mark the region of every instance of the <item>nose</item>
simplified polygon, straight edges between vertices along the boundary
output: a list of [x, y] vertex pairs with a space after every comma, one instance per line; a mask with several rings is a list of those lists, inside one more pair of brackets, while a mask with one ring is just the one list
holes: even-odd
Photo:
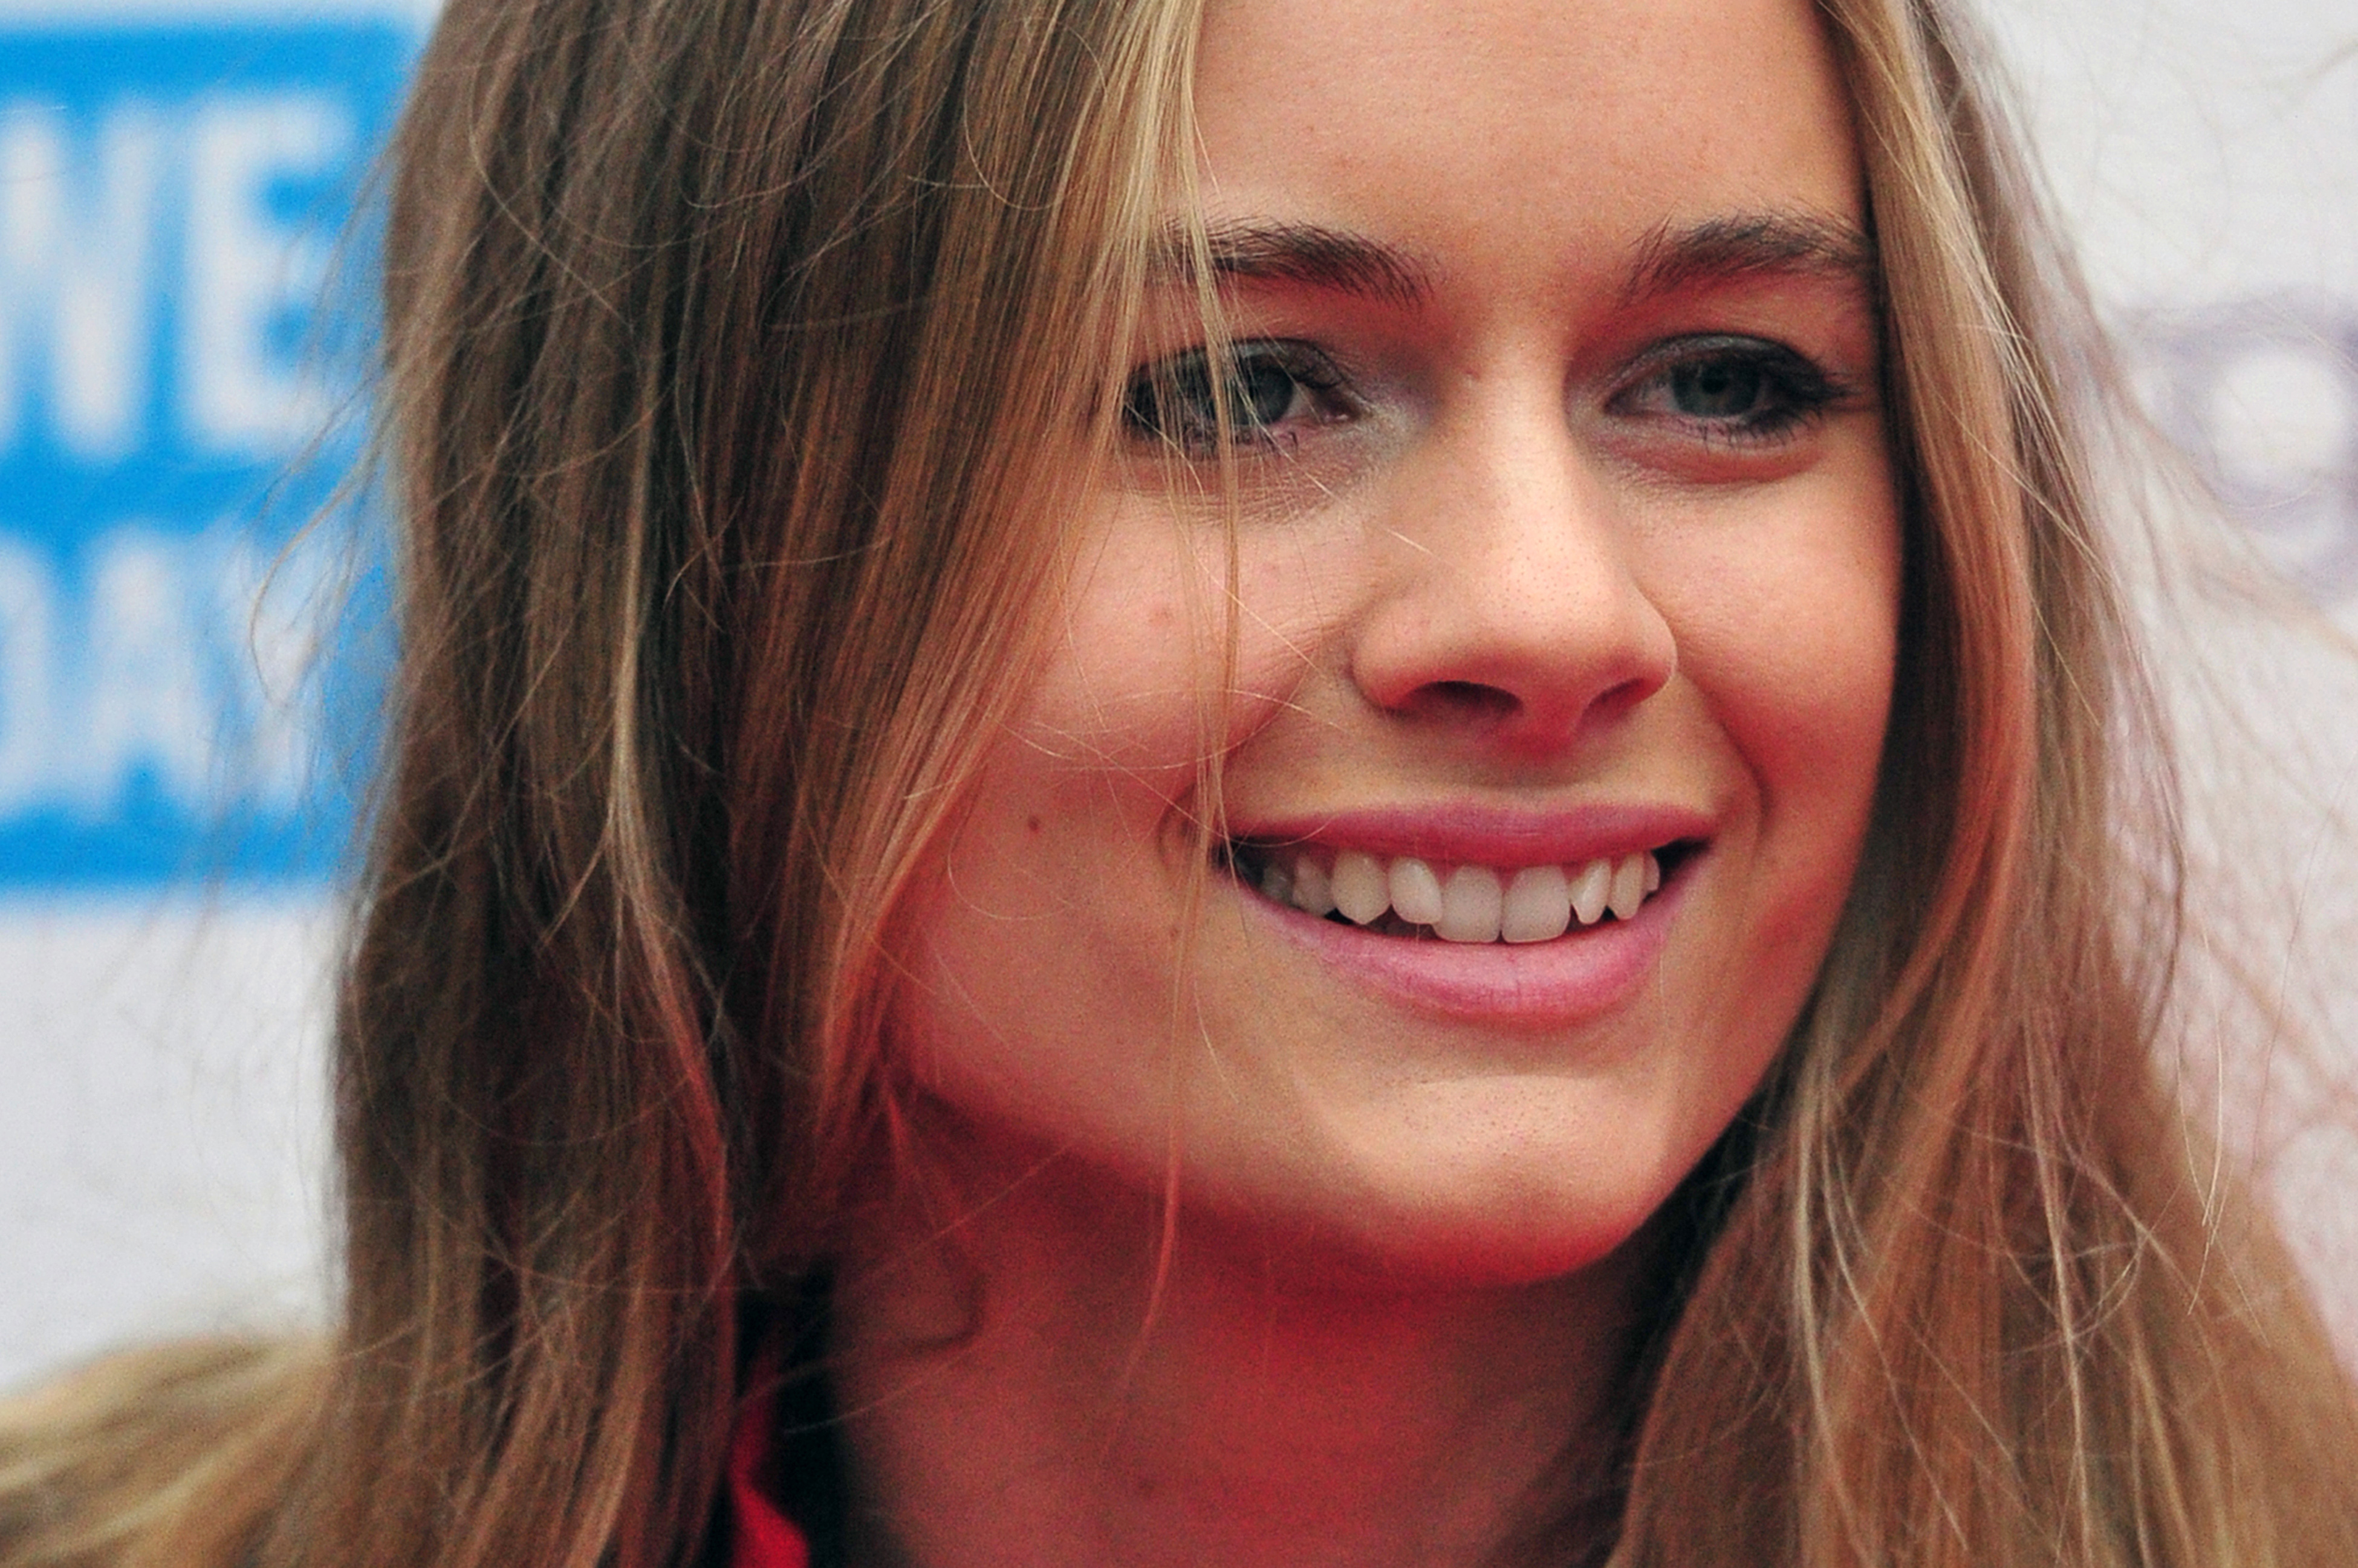
[[1378, 524], [1386, 567], [1378, 596], [1362, 616], [1351, 650], [1352, 680], [1368, 701], [1389, 715], [1520, 754], [1555, 752], [1627, 712], [1664, 687], [1676, 665], [1672, 630], [1631, 569], [1630, 540], [1607, 480], [1580, 449], [1557, 401], [1521, 416], [1473, 417], [1433, 430], [1420, 460], [1412, 458]]

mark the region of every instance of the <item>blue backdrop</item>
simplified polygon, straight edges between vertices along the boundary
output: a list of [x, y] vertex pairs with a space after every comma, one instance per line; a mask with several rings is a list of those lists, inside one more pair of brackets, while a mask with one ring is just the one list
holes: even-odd
[[399, 22], [363, 19], [286, 25], [107, 26], [0, 31], [0, 892], [152, 885], [178, 878], [297, 885], [328, 877], [342, 860], [374, 704], [368, 645], [383, 630], [373, 546], [353, 505], [331, 506], [366, 422], [356, 398], [368, 341], [366, 190], [417, 41]]

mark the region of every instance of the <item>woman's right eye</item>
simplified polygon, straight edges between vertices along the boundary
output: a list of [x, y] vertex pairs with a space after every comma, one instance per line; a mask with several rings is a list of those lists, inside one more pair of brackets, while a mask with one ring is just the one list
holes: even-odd
[[[1324, 353], [1303, 342], [1271, 340], [1234, 343], [1226, 356], [1225, 394], [1228, 444], [1236, 448], [1272, 448], [1309, 427], [1347, 416], [1351, 410], [1340, 392], [1344, 378]], [[1124, 428], [1132, 439], [1163, 445], [1188, 454], [1206, 455], [1220, 449], [1221, 427], [1209, 351], [1198, 346], [1139, 368], [1126, 385], [1121, 414]]]

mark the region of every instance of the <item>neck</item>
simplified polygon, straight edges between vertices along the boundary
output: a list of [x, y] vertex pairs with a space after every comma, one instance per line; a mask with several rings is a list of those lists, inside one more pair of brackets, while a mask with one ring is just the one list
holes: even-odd
[[1070, 1158], [962, 1159], [958, 1174], [887, 1204], [837, 1277], [834, 1360], [855, 1495], [854, 1559], [872, 1568], [974, 1564], [1194, 1564], [1451, 1568], [1498, 1562], [1568, 1498], [1597, 1494], [1616, 1445], [1619, 1374], [1628, 1358], [1647, 1248], [1636, 1244], [1579, 1274], [1530, 1284], [1473, 1288], [1386, 1278], [1359, 1261], [1317, 1259], [1314, 1245], [1183, 1209], [1166, 1236], [1161, 1204]]

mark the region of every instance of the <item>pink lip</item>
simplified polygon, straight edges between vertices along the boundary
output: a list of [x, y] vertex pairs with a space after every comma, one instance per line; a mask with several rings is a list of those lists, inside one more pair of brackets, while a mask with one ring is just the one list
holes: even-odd
[[[1536, 944], [1455, 944], [1435, 938], [1382, 935], [1281, 905], [1239, 884], [1236, 892], [1249, 919], [1266, 923], [1272, 935], [1306, 951], [1348, 981], [1421, 1011], [1501, 1028], [1530, 1029], [1574, 1025], [1606, 1014], [1632, 997], [1659, 961], [1688, 888], [1709, 858], [1707, 848], [1686, 861], [1632, 919], [1575, 928], [1554, 941]], [[1503, 869], [1553, 862], [1571, 864], [1710, 838], [1712, 824], [1703, 814], [1663, 807], [1601, 807], [1545, 815], [1499, 810], [1360, 812], [1293, 822], [1257, 821], [1236, 837], [1262, 844], [1303, 842]]]
[[1471, 863], [1504, 870], [1551, 863], [1574, 865], [1711, 837], [1714, 823], [1704, 813], [1672, 806], [1604, 805], [1545, 812], [1472, 804], [1437, 809], [1430, 806], [1362, 809], [1323, 816], [1258, 819], [1230, 824], [1233, 838], [1271, 847], [1312, 843], [1333, 849], [1353, 849], [1385, 857], [1410, 856], [1451, 864]]

